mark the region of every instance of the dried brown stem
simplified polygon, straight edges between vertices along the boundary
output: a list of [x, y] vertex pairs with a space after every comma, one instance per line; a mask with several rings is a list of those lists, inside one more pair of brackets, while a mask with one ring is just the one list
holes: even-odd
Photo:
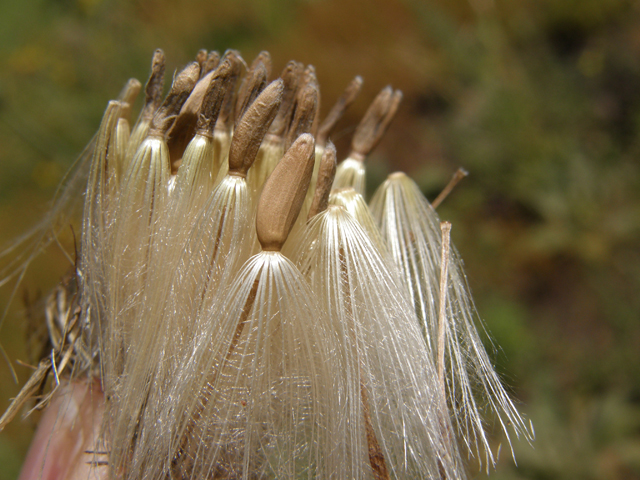
[[430, 205], [435, 209], [444, 201], [459, 182], [461, 180], [468, 175], [468, 172], [462, 168], [458, 168], [458, 169], [453, 175], [450, 181], [437, 197]]
[[448, 281], [448, 274], [450, 251], [450, 239], [451, 223], [445, 221], [440, 223], [442, 237], [440, 282], [439, 304], [437, 334], [437, 375], [443, 398], [446, 400], [445, 357], [446, 310]]

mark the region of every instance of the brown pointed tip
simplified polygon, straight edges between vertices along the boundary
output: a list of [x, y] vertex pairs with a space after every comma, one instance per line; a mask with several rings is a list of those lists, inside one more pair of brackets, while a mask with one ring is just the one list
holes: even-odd
[[379, 142], [396, 113], [402, 97], [402, 92], [398, 90], [394, 91], [390, 86], [386, 86], [378, 95], [372, 103], [357, 128], [352, 141], [352, 150], [350, 157], [363, 160]]
[[135, 78], [130, 78], [127, 82], [121, 91], [117, 99], [130, 105], [134, 103], [142, 87], [141, 83]]
[[199, 78], [200, 70], [200, 65], [196, 62], [192, 62], [179, 73], [176, 75], [170, 91], [165, 100], [154, 116], [150, 130], [148, 135], [158, 135], [163, 136], [173, 124], [182, 107], [193, 90]]
[[285, 134], [285, 149], [288, 149], [295, 139], [304, 133], [311, 133], [313, 124], [316, 114], [319, 98], [319, 91], [317, 81], [314, 75], [298, 93], [295, 108], [295, 112], [292, 120]]
[[258, 63], [262, 63], [264, 65], [267, 75], [267, 79], [271, 74], [272, 68], [272, 64], [271, 57], [268, 51], [261, 51], [252, 63], [251, 67], [253, 70]]
[[232, 73], [231, 78], [233, 86], [229, 89], [222, 105], [216, 125], [216, 129], [219, 129], [223, 131], [230, 131], [233, 125], [233, 110], [235, 105], [238, 79], [247, 68], [245, 61], [236, 50], [228, 50], [223, 57], [222, 61], [228, 60], [232, 67]]
[[229, 154], [229, 174], [244, 177], [253, 163], [262, 142], [268, 130], [280, 107], [284, 90], [283, 80], [278, 79], [267, 86], [247, 110], [240, 120], [234, 132]]
[[196, 133], [213, 136], [213, 127], [217, 118], [228, 87], [231, 66], [226, 60], [215, 70], [207, 74], [198, 81], [188, 98], [184, 103], [167, 136], [171, 161], [173, 166], [180, 160], [188, 144]]
[[302, 65], [294, 61], [290, 61], [285, 67], [280, 77], [283, 80], [285, 89], [282, 102], [281, 108], [271, 126], [270, 133], [278, 137], [284, 137], [286, 130], [290, 123], [293, 113], [297, 94], [303, 69]]
[[157, 49], [154, 53], [152, 60], [150, 76], [145, 87], [145, 115], [151, 117], [160, 106], [162, 102], [162, 96], [164, 88], [165, 58], [164, 52], [160, 49]]
[[218, 67], [220, 60], [220, 55], [218, 51], [212, 51], [208, 53], [207, 59], [204, 65], [204, 73], [205, 75], [214, 70]]
[[199, 79], [200, 70], [200, 66], [197, 62], [193, 62], [188, 65], [180, 72], [176, 76], [171, 89], [170, 93], [179, 94], [186, 92], [190, 93], [193, 89]]
[[233, 86], [233, 68], [230, 62], [224, 60], [212, 74], [200, 108], [197, 128], [199, 132], [213, 134], [213, 128], [220, 112], [224, 100], [229, 91]]
[[258, 239], [264, 251], [280, 251], [288, 236], [302, 207], [309, 185], [313, 171], [314, 162], [315, 142], [313, 136], [309, 134], [303, 134], [292, 145], [266, 181], [258, 203], [256, 218], [256, 229]]
[[243, 116], [247, 109], [265, 87], [267, 83], [267, 78], [268, 76], [267, 69], [262, 61], [258, 61], [253, 64], [242, 84], [238, 93], [235, 110], [235, 122], [238, 123], [239, 119]]
[[383, 120], [380, 125], [379, 130], [377, 133], [378, 136], [374, 145], [375, 146], [386, 131], [391, 121], [392, 121], [396, 114], [400, 104], [403, 98], [403, 93], [399, 90], [395, 90], [388, 104], [387, 111]]
[[334, 105], [329, 113], [318, 129], [317, 138], [317, 143], [321, 146], [325, 145], [329, 136], [344, 113], [353, 102], [361, 91], [363, 80], [361, 76], [356, 76], [349, 84], [339, 99]]
[[207, 51], [206, 49], [202, 49], [197, 52], [195, 60], [200, 66], [200, 77], [204, 76], [205, 72], [204, 73], [204, 69], [208, 55]]
[[468, 176], [468, 172], [464, 168], [460, 167], [453, 175], [450, 181], [436, 198], [430, 205], [436, 210], [440, 204], [445, 200], [455, 187], [464, 177]]
[[320, 163], [314, 195], [307, 219], [308, 220], [327, 209], [329, 198], [335, 175], [337, 162], [336, 159], [336, 148], [330, 140], [326, 147]]

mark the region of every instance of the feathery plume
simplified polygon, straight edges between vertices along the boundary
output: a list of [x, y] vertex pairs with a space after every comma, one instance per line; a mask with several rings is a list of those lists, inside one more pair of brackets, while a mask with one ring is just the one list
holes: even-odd
[[[174, 233], [170, 221], [160, 233], [163, 242], [160, 254], [151, 259], [149, 283], [142, 313], [147, 320], [133, 342], [140, 346], [139, 353], [128, 361], [124, 376], [126, 382], [121, 389], [122, 406], [113, 418], [114, 437], [122, 440], [113, 447], [112, 461], [123, 470], [131, 472], [131, 479], [146, 469], [146, 453], [151, 448], [158, 448], [159, 438], [169, 441], [169, 437], [157, 431], [157, 424], [153, 420], [164, 406], [165, 393], [185, 357], [189, 357], [202, 331], [208, 328], [211, 321], [207, 313], [216, 302], [220, 286], [228, 281], [251, 254], [256, 242], [252, 228], [253, 204], [246, 181], [247, 170], [251, 167], [261, 141], [278, 109], [283, 89], [281, 81], [274, 81], [253, 103], [242, 118], [231, 143], [228, 174], [215, 188], [193, 224], [189, 225], [190, 235], [184, 240], [183, 229]], [[185, 222], [178, 218], [183, 210], [176, 209], [169, 212], [178, 225], [186, 226]], [[149, 357], [156, 358], [157, 362], [148, 362]]]
[[[518, 437], [522, 435], [529, 440], [534, 436], [502, 385], [485, 350], [474, 323], [480, 323], [457, 249], [451, 246], [448, 268], [442, 268], [443, 239], [438, 216], [414, 182], [403, 173], [393, 173], [380, 187], [372, 199], [371, 208], [412, 300], [426, 342], [437, 357], [443, 359], [446, 372], [446, 395], [453, 424], [470, 454], [481, 459], [483, 450], [487, 467], [495, 462], [484, 427], [483, 415], [485, 409], [496, 416], [510, 444], [509, 426]], [[446, 301], [445, 314], [439, 314], [441, 298]], [[448, 272], [448, 281], [441, 280], [441, 272]], [[440, 285], [446, 285], [446, 295], [440, 293]], [[444, 337], [442, 342], [438, 341], [438, 328]], [[438, 325], [437, 318], [444, 320], [445, 325]]]
[[[278, 79], [268, 84], [272, 59], [262, 51], [248, 69], [238, 52], [201, 52], [177, 76], [163, 101], [164, 53], [155, 51], [142, 110], [133, 129], [129, 122], [131, 105], [142, 86], [132, 78], [117, 99], [109, 103], [97, 134], [78, 163], [49, 217], [0, 256], [18, 255], [1, 272], [0, 286], [13, 277], [21, 278], [36, 249], [51, 240], [55, 221], [70, 216], [83, 180], [86, 184], [79, 256], [75, 272], [48, 299], [45, 319], [54, 349], [44, 355], [30, 380], [0, 421], [0, 430], [32, 396], [39, 395], [49, 374], [54, 377], [55, 390], [40, 398], [36, 408], [57, 404], [64, 392], [91, 388], [92, 394], [76, 401], [94, 409], [93, 425], [83, 440], [93, 450], [84, 458], [97, 476], [130, 480], [142, 478], [335, 478], [340, 479], [465, 478], [461, 454], [486, 455], [488, 465], [494, 461], [483, 425], [485, 409], [495, 413], [505, 432], [508, 425], [529, 439], [532, 435], [499, 381], [476, 331], [477, 315], [457, 252], [441, 229], [437, 215], [407, 176], [393, 174], [376, 194], [369, 209], [364, 200], [364, 159], [378, 143], [397, 110], [402, 94], [388, 86], [377, 96], [357, 128], [347, 160], [336, 168], [336, 150], [328, 138], [339, 117], [359, 93], [363, 79], [355, 77], [322, 124], [319, 120], [320, 91], [314, 67], [290, 61]], [[51, 436], [50, 453], [39, 453], [45, 473], [52, 458], [73, 435], [86, 435], [78, 428], [72, 436]]]
[[393, 267], [387, 264], [366, 233], [346, 210], [338, 206], [330, 206], [327, 210], [312, 219], [296, 256], [296, 262], [307, 277], [323, 308], [327, 310], [339, 340], [336, 350], [341, 356], [344, 380], [346, 384], [344, 431], [340, 433], [344, 446], [345, 478], [438, 478], [441, 473], [447, 478], [465, 478], [455, 445], [447, 440], [445, 433], [449, 427], [445, 405], [438, 391], [433, 361], [422, 338], [412, 307], [401, 288]]
[[201, 392], [193, 398], [185, 398], [181, 418], [176, 428], [176, 441], [171, 450], [175, 455], [171, 465], [172, 475], [179, 478], [339, 478], [339, 464], [332, 462], [331, 409], [338, 407], [335, 379], [339, 369], [332, 355], [333, 340], [327, 321], [315, 305], [314, 296], [296, 268], [279, 252], [300, 210], [312, 172], [314, 147], [313, 137], [305, 133], [291, 146], [265, 185], [257, 210], [256, 229], [262, 251], [247, 262], [218, 304], [189, 359], [177, 373], [176, 392], [189, 385], [193, 392]]

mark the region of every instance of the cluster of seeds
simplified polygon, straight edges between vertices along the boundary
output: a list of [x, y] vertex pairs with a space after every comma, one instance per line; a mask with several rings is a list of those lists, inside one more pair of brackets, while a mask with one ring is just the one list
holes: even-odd
[[532, 434], [501, 385], [476, 330], [477, 317], [457, 251], [449, 243], [449, 224], [440, 222], [434, 209], [407, 175], [395, 172], [381, 185], [368, 206], [364, 199], [366, 157], [379, 141], [396, 113], [402, 94], [387, 87], [376, 97], [356, 130], [348, 157], [336, 167], [336, 151], [330, 140], [332, 128], [359, 92], [363, 80], [356, 76], [323, 122], [319, 115], [320, 91], [314, 68], [290, 61], [278, 79], [271, 81], [270, 55], [263, 51], [248, 67], [238, 52], [202, 52], [175, 79], [163, 101], [164, 55], [156, 50], [141, 114], [130, 129], [131, 106], [142, 86], [130, 79], [118, 100], [109, 103], [91, 150], [78, 264], [78, 322], [86, 373], [99, 376], [106, 401], [101, 438], [104, 464], [114, 478], [221, 479], [300, 478], [389, 479], [465, 477], [463, 456], [482, 456], [488, 465], [495, 462], [484, 428], [483, 414], [495, 415], [508, 437], [508, 427], [530, 439]]

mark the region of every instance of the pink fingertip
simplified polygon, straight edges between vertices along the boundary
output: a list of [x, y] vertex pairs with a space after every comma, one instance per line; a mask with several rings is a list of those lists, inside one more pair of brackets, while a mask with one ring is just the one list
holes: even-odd
[[108, 479], [109, 473], [104, 450], [99, 441], [100, 428], [104, 409], [104, 402], [102, 390], [97, 382], [79, 381], [68, 384], [61, 385], [41, 418], [37, 430], [22, 468], [19, 480], [92, 480]]

